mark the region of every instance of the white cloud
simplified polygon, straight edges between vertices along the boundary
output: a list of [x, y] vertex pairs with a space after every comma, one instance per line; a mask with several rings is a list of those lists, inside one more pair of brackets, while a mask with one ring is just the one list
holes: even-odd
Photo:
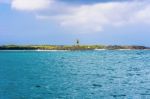
[[150, 13], [150, 4], [148, 4], [145, 2], [111, 2], [107, 3], [100, 3], [92, 5], [83, 5], [79, 7], [75, 8], [73, 8], [71, 13], [64, 15], [62, 15], [58, 16], [56, 20], [59, 20], [61, 25], [62, 26], [66, 28], [71, 28], [75, 30], [79, 30], [81, 32], [97, 32], [102, 31], [105, 27], [110, 26], [116, 27], [131, 24], [144, 23], [142, 24], [149, 23], [150, 23], [150, 16], [149, 11]]
[[135, 15], [134, 20], [141, 23], [145, 22], [143, 23], [150, 23], [150, 12], [149, 14], [150, 10], [150, 5], [148, 5], [144, 7], [145, 8], [140, 10], [134, 15], [134, 17]]
[[51, 4], [55, 1], [53, 0], [12, 0], [11, 5], [12, 8], [18, 10], [29, 11], [33, 11], [42, 10], [48, 8], [50, 5]]

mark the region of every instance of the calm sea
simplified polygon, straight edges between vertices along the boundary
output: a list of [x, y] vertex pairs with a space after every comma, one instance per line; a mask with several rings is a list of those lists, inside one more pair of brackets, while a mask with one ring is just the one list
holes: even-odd
[[33, 51], [0, 51], [0, 99], [150, 99], [150, 50], [129, 50], [117, 51], [105, 50], [103, 51], [52, 51], [43, 52]]

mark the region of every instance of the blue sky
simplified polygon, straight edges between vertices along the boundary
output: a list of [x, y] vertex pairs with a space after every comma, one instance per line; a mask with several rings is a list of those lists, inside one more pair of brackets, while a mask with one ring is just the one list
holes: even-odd
[[142, 0], [144, 1], [138, 0], [97, 0], [25, 0], [1, 0], [0, 3], [0, 45], [9, 44], [47, 44], [68, 45], [74, 44], [76, 39], [80, 39], [81, 44], [106, 44], [137, 45], [141, 45], [150, 46], [150, 29], [149, 31], [150, 23], [150, 15], [149, 13], [150, 9], [150, 5], [149, 0]]

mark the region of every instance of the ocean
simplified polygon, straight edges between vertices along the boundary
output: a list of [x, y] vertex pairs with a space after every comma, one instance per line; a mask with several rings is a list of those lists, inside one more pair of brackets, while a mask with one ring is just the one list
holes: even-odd
[[99, 51], [0, 51], [0, 99], [150, 99], [150, 50], [101, 50]]

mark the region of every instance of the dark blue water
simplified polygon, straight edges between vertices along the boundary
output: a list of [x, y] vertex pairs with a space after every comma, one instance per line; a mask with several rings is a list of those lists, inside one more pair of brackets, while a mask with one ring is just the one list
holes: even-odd
[[130, 51], [77, 51], [47, 52], [25, 51], [0, 51], [0, 99], [150, 99], [150, 50], [132, 50]]

